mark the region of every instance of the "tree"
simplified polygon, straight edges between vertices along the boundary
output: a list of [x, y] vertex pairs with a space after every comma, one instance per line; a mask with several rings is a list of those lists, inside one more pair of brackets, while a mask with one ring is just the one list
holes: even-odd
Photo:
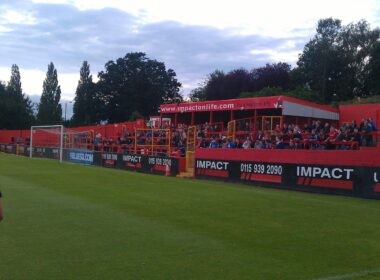
[[76, 95], [74, 100], [75, 102], [73, 108], [73, 118], [72, 116], [73, 123], [78, 124], [85, 125], [94, 122], [95, 118], [93, 110], [94, 108], [94, 102], [93, 102], [95, 86], [92, 80], [92, 76], [90, 73], [90, 66], [87, 61], [84, 61], [80, 70], [80, 77], [76, 91]]
[[349, 98], [366, 96], [368, 93], [368, 89], [366, 85], [367, 74], [365, 70], [368, 63], [368, 59], [370, 55], [370, 51], [377, 42], [379, 38], [379, 30], [377, 29], [371, 30], [369, 23], [364, 20], [362, 20], [355, 24], [352, 23], [346, 26], [344, 26], [340, 35], [341, 41], [340, 52], [343, 54], [345, 62], [345, 70], [341, 80], [342, 84], [342, 91], [337, 93], [342, 101]]
[[11, 69], [11, 76], [9, 81], [6, 87], [4, 87], [5, 91], [1, 99], [4, 106], [1, 110], [3, 114], [2, 123], [2, 128], [15, 129], [20, 129], [29, 128], [31, 125], [34, 117], [33, 114], [32, 103], [28, 97], [23, 94], [22, 90], [21, 77], [20, 73], [19, 68], [15, 63]]
[[226, 74], [220, 70], [216, 70], [210, 74], [204, 84], [204, 88], [198, 88], [195, 96], [193, 98], [197, 97], [205, 100], [217, 100], [230, 99], [237, 98], [241, 92], [246, 91], [250, 89], [251, 81], [251, 77], [249, 73], [246, 69], [241, 68], [230, 71]]
[[284, 89], [288, 89], [290, 85], [290, 74], [291, 68], [289, 64], [280, 62], [279, 63], [267, 64], [263, 67], [252, 69], [250, 72], [243, 68], [235, 69], [226, 74], [222, 71], [216, 70], [208, 76], [203, 86], [201, 86], [196, 89], [189, 95], [192, 100], [217, 100], [238, 98], [241, 93], [246, 92], [255, 92], [267, 87], [280, 87]]
[[289, 64], [281, 62], [277, 62], [279, 63], [267, 64], [263, 67], [256, 68], [251, 71], [252, 79], [252, 85], [250, 89], [252, 91], [257, 91], [267, 87], [277, 87], [281, 88], [285, 90], [289, 88], [291, 67]]
[[350, 24], [342, 27], [341, 20], [329, 18], [318, 21], [317, 34], [305, 46], [303, 52], [300, 56], [292, 75], [297, 85], [310, 88], [319, 93], [323, 102], [328, 104], [332, 101], [337, 101], [350, 99], [356, 96], [364, 96], [369, 93], [366, 87], [366, 82], [368, 73], [365, 71], [370, 51], [379, 38], [379, 29], [371, 30], [369, 24], [364, 20], [354, 24]]
[[1, 81], [0, 82], [0, 101], [1, 99], [0, 106], [0, 127], [1, 129], [8, 128], [9, 123], [8, 122], [9, 118], [9, 114], [7, 113], [8, 103], [8, 97], [5, 84]]
[[55, 68], [53, 63], [51, 62], [48, 66], [46, 77], [43, 83], [43, 90], [38, 108], [37, 120], [39, 124], [49, 125], [54, 124], [58, 124], [62, 123], [62, 108], [60, 103], [61, 91], [60, 87], [58, 83], [57, 71]]
[[240, 95], [239, 98], [258, 97], [274, 96], [279, 95], [283, 95], [300, 99], [315, 102], [317, 103], [321, 103], [320, 97], [317, 92], [313, 91], [312, 90], [307, 88], [297, 87], [294, 89], [288, 90], [284, 90], [281, 88], [271, 87], [267, 87], [260, 90], [261, 91], [251, 92], [245, 92]]
[[330, 18], [318, 21], [317, 33], [311, 41], [305, 45], [303, 53], [301, 54], [297, 63], [298, 69], [295, 70], [298, 78], [298, 82], [315, 90], [321, 95], [322, 100], [326, 103], [331, 101], [334, 94], [336, 94], [336, 86], [338, 74], [342, 72], [342, 57], [338, 50], [339, 40], [339, 33], [342, 27], [340, 20]]
[[112, 61], [107, 62], [105, 66], [106, 70], [99, 73], [99, 80], [96, 87], [94, 106], [98, 106], [100, 112], [97, 116], [98, 121], [107, 119], [111, 122], [120, 122], [130, 119], [132, 112], [136, 111], [143, 116], [147, 117], [153, 114], [157, 114], [158, 109], [160, 104], [175, 102], [182, 99], [179, 93], [179, 89], [181, 85], [176, 78], [176, 73], [171, 69], [166, 70], [164, 63], [149, 59], [144, 53], [128, 53], [125, 57]]
[[192, 90], [191, 91], [189, 96], [191, 101], [193, 102], [206, 101], [207, 99], [204, 87], [203, 85]]
[[380, 95], [380, 78], [379, 80], [380, 74], [380, 42], [377, 42], [372, 48], [370, 52], [369, 60], [368, 64], [366, 68], [367, 76], [366, 80], [366, 84], [369, 90], [369, 94], [372, 95]]

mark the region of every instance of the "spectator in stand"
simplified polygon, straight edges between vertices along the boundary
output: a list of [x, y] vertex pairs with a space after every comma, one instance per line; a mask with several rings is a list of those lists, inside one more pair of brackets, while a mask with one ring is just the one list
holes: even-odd
[[309, 139], [310, 144], [310, 148], [313, 149], [319, 149], [320, 147], [319, 141], [321, 140], [319, 135], [316, 133], [316, 129], [314, 129], [311, 131], [311, 135]]
[[238, 147], [237, 146], [233, 139], [231, 137], [228, 142], [227, 148], [233, 149]]
[[293, 139], [290, 139], [289, 142], [288, 149], [293, 149], [294, 151], [297, 147]]
[[375, 131], [376, 129], [375, 121], [371, 118], [368, 118], [367, 121], [368, 123], [371, 127], [372, 131]]
[[284, 149], [285, 147], [285, 146], [281, 137], [276, 137], [276, 142], [275, 149]]
[[18, 136], [17, 140], [17, 144], [22, 144], [23, 142], [23, 138], [20, 136]]
[[270, 139], [266, 139], [263, 146], [263, 149], [273, 149], [273, 145]]
[[100, 132], [98, 132], [95, 136], [94, 143], [93, 141], [94, 145], [96, 145], [101, 144], [102, 142], [102, 136]]
[[303, 131], [306, 133], [311, 133], [312, 129], [311, 126], [309, 126], [306, 122], [304, 125]]
[[222, 136], [221, 143], [221, 148], [228, 148], [228, 144], [227, 137], [226, 136]]
[[203, 130], [201, 129], [199, 129], [198, 132], [197, 137], [200, 138], [204, 138], [205, 136], [205, 134]]
[[173, 137], [173, 146], [178, 147], [179, 142], [180, 140], [180, 136], [178, 131], [175, 131], [175, 133]]
[[294, 131], [293, 138], [295, 141], [299, 141], [303, 140], [302, 132], [301, 131], [299, 127], [297, 126], [295, 126]]
[[263, 145], [264, 146], [262, 141], [260, 140], [256, 140], [254, 145], [254, 149], [263, 149]]
[[184, 142], [181, 140], [180, 139], [179, 146], [180, 147], [178, 147], [181, 152], [181, 156], [185, 156], [186, 154], [186, 149], [185, 142]]
[[260, 130], [258, 133], [257, 138], [256, 139], [260, 141], [264, 140], [264, 135], [263, 131]]
[[345, 145], [340, 142], [345, 142], [347, 141], [345, 137], [345, 132], [344, 134], [343, 129], [339, 129], [341, 130], [338, 130], [336, 137], [333, 142], [337, 142], [335, 148], [338, 149], [346, 149], [346, 145]]
[[365, 121], [365, 127], [364, 131], [365, 135], [365, 143], [366, 141], [365, 145], [368, 146], [372, 146], [373, 144], [373, 139], [371, 134], [373, 131], [373, 126], [369, 121]]
[[247, 149], [251, 148], [251, 142], [249, 137], [248, 136], [242, 145], [242, 147], [243, 149]]
[[208, 148], [209, 146], [208, 142], [203, 138], [202, 138], [199, 145], [200, 148]]
[[331, 149], [333, 148], [333, 144], [332, 144], [335, 140], [338, 134], [337, 130], [332, 126], [331, 125], [329, 133], [326, 135], [326, 139], [324, 140], [325, 146], [326, 144], [326, 149]]
[[209, 148], [218, 148], [219, 146], [215, 138], [213, 137], [210, 143]]
[[283, 135], [284, 133], [284, 135], [288, 133], [289, 129], [288, 124], [286, 123], [284, 123], [282, 128], [281, 131]]
[[361, 134], [359, 132], [358, 128], [355, 128], [352, 135], [351, 134], [351, 138], [350, 140], [358, 143], [357, 144], [360, 148], [361, 142], [362, 144]]

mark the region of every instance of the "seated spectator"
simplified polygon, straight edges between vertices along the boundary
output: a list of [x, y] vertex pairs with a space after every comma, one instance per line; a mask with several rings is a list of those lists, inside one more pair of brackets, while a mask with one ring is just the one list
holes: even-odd
[[263, 149], [264, 147], [263, 142], [260, 140], [256, 140], [254, 145], [254, 149]]
[[218, 148], [219, 146], [215, 138], [212, 138], [211, 142], [210, 143], [209, 148]]
[[319, 135], [317, 134], [315, 129], [313, 129], [311, 133], [310, 138], [308, 139], [310, 143], [310, 148], [313, 149], [318, 149], [320, 148], [320, 144], [319, 141], [321, 140]]
[[237, 146], [234, 140], [232, 138], [230, 139], [229, 140], [227, 146], [227, 148], [233, 149], [238, 147]]
[[260, 141], [262, 141], [264, 139], [264, 135], [263, 131], [260, 130], [258, 133], [257, 138], [256, 139]]
[[242, 147], [243, 149], [247, 149], [251, 148], [251, 142], [249, 137], [248, 136], [242, 145]]
[[360, 135], [358, 128], [355, 128], [352, 135], [351, 134], [351, 139], [349, 140], [356, 142], [357, 142], [358, 146], [360, 146], [362, 141], [361, 137], [361, 133]]
[[297, 147], [293, 139], [290, 139], [289, 142], [289, 144], [287, 148], [290, 149], [294, 149], [292, 150], [297, 149]]
[[228, 143], [227, 138], [226, 136], [222, 136], [220, 146], [222, 148], [228, 148]]
[[311, 133], [312, 129], [311, 126], [310, 126], [306, 123], [305, 122], [303, 129], [303, 131], [307, 133]]
[[285, 146], [281, 137], [276, 137], [276, 140], [275, 149], [284, 149], [285, 147]]

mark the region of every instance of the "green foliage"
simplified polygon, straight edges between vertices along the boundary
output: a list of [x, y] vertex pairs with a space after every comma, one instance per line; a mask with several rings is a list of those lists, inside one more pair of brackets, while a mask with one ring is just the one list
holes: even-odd
[[342, 105], [359, 104], [379, 104], [380, 102], [380, 95], [375, 95], [365, 98], [358, 97], [353, 99], [340, 102], [339, 103], [338, 105]]
[[366, 68], [368, 74], [367, 83], [370, 95], [380, 95], [380, 42], [377, 42], [372, 48], [370, 52], [369, 60], [368, 64]]
[[14, 64], [11, 69], [11, 75], [9, 83], [5, 86], [4, 84], [0, 84], [0, 128], [13, 129], [20, 129], [29, 128], [32, 123], [34, 119], [33, 111], [32, 107], [32, 103], [28, 97], [23, 94], [22, 90], [21, 77], [20, 72], [18, 66]]
[[195, 101], [198, 100], [217, 100], [237, 98], [242, 92], [255, 92], [261, 90], [266, 87], [281, 87], [288, 90], [290, 83], [290, 64], [280, 62], [279, 63], [267, 64], [263, 67], [256, 68], [249, 71], [242, 68], [233, 70], [225, 74], [223, 71], [217, 70], [210, 74], [204, 83], [204, 86], [199, 87], [191, 93], [190, 98]]
[[356, 96], [364, 96], [369, 93], [366, 84], [368, 74], [365, 70], [368, 56], [370, 51], [379, 38], [379, 29], [371, 30], [369, 24], [364, 20], [354, 24], [350, 24], [346, 26], [342, 26], [341, 21], [336, 19], [328, 18], [319, 21], [316, 34], [312, 40], [305, 45], [303, 53], [301, 54], [297, 63], [297, 67], [294, 71], [293, 77], [295, 77], [297, 85], [306, 86], [319, 93], [324, 104], [334, 101], [340, 101], [351, 99]]
[[129, 121], [134, 121], [138, 119], [142, 119], [144, 117], [137, 111], [133, 111], [131, 114], [130, 119], [129, 117]]
[[321, 103], [321, 99], [318, 93], [307, 88], [298, 87], [292, 90], [284, 90], [280, 88], [265, 88], [259, 91], [255, 92], [245, 92], [240, 95], [239, 98], [258, 97], [263, 97], [281, 95], [297, 98], [318, 103]]
[[99, 80], [94, 98], [98, 105], [100, 114], [97, 116], [98, 120], [107, 119], [111, 122], [119, 122], [129, 119], [133, 111], [138, 111], [144, 118], [157, 113], [160, 104], [175, 102], [183, 99], [179, 94], [179, 89], [181, 85], [177, 80], [175, 72], [171, 69], [166, 70], [164, 63], [149, 59], [144, 53], [128, 53], [125, 57], [119, 58], [115, 61], [109, 61], [105, 66], [106, 70], [99, 73]]
[[204, 87], [201, 86], [192, 90], [189, 96], [191, 101], [193, 102], [206, 101], [207, 99], [206, 93]]
[[380, 72], [380, 49], [379, 45], [380, 29], [371, 29], [369, 24], [364, 20], [344, 26], [339, 19], [328, 18], [319, 20], [315, 36], [306, 44], [302, 53], [299, 57], [296, 68], [291, 71], [290, 64], [282, 63], [266, 64], [266, 66], [253, 69], [249, 72], [244, 69], [236, 69], [226, 73], [217, 70], [209, 75], [202, 86], [194, 90], [189, 97], [194, 101], [226, 99], [247, 96], [273, 95], [266, 88], [275, 88], [287, 95], [327, 104], [351, 99], [355, 97], [362, 97], [380, 93], [380, 84], [379, 80]]
[[95, 89], [95, 85], [92, 80], [92, 76], [90, 73], [90, 66], [87, 61], [84, 61], [80, 70], [80, 80], [78, 81], [78, 85], [76, 91], [75, 102], [73, 108], [73, 113], [72, 122], [78, 125], [87, 125], [92, 123], [96, 120], [96, 115], [94, 111], [96, 108], [94, 105]]
[[49, 125], [58, 124], [62, 123], [62, 108], [60, 102], [61, 95], [61, 91], [60, 87], [58, 83], [57, 71], [52, 62], [48, 66], [48, 70], [43, 85], [43, 90], [40, 101], [38, 109], [37, 120], [39, 124], [44, 125]]
[[0, 263], [0, 279], [24, 280], [57, 279], [85, 280], [112, 279], [321, 279], [354, 272], [378, 269], [378, 259], [380, 248], [380, 201], [251, 187], [208, 180], [189, 180], [149, 175], [133, 172], [69, 164], [48, 160], [31, 159], [0, 154], [0, 174], [1, 190], [4, 194], [5, 218], [0, 225], [0, 244], [2, 259]]

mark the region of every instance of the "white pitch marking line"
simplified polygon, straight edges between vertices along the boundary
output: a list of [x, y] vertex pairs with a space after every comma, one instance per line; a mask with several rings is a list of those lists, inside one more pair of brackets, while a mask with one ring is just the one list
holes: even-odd
[[352, 273], [333, 276], [323, 278], [313, 279], [316, 280], [337, 280], [348, 279], [358, 277], [366, 276], [371, 274], [380, 273], [380, 268], [376, 268], [378, 269], [366, 270]]

